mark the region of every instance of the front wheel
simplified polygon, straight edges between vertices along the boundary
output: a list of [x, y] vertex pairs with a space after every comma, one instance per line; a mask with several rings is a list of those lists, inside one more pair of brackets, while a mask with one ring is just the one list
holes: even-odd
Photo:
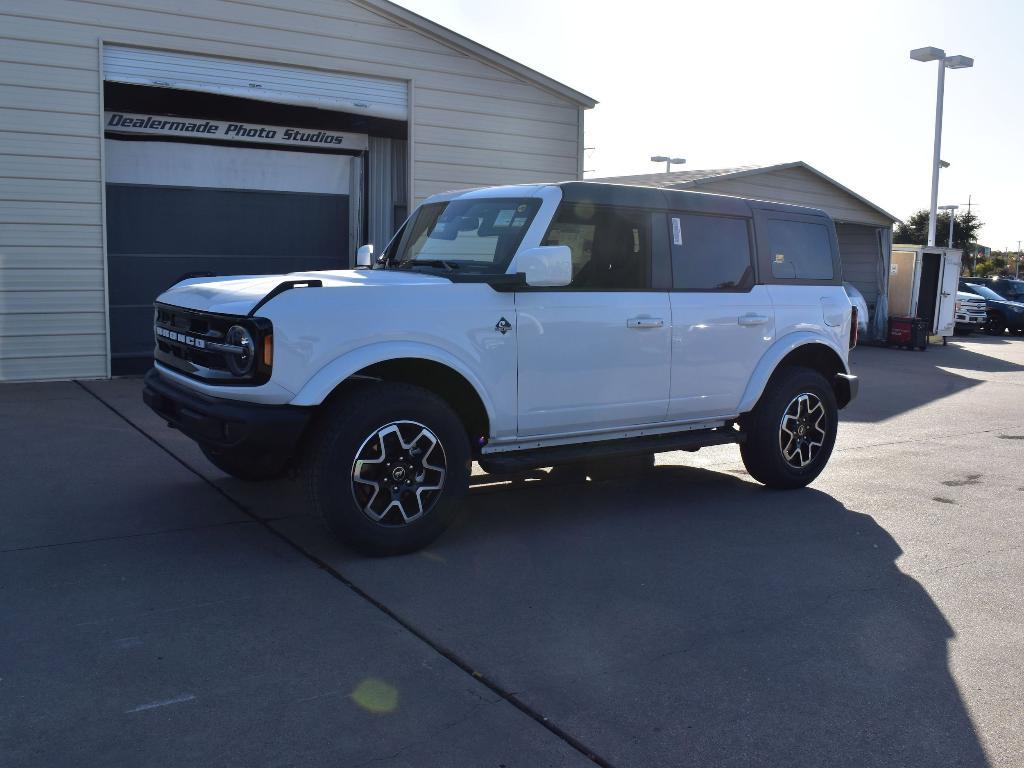
[[800, 367], [781, 369], [773, 376], [754, 411], [743, 418], [741, 423], [747, 433], [746, 440], [741, 446], [741, 455], [746, 469], [753, 478], [771, 488], [790, 489], [806, 486], [818, 476], [827, 464], [835, 443], [838, 421], [838, 409], [834, 392], [828, 381], [817, 371]]
[[470, 467], [469, 442], [461, 421], [445, 401], [426, 390], [412, 385], [384, 382], [354, 389], [345, 399], [333, 404], [320, 418], [308, 447], [306, 463], [306, 484], [311, 503], [340, 541], [365, 554], [380, 556], [408, 553], [425, 547], [446, 529], [457, 513], [459, 504], [468, 487]]

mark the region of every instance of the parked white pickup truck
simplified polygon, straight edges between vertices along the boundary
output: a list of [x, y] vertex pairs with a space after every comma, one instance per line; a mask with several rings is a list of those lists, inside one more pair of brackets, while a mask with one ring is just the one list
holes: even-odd
[[196, 440], [213, 463], [233, 476], [258, 481], [298, 468], [313, 508], [346, 544], [373, 554], [408, 552], [427, 544], [448, 526], [468, 485], [471, 459], [490, 473], [585, 462], [592, 476], [651, 465], [656, 452], [737, 442], [748, 472], [775, 489], [803, 487], [823, 470], [835, 442], [838, 413], [857, 393], [857, 378], [849, 373], [848, 351], [856, 342], [856, 317], [843, 289], [834, 224], [822, 211], [699, 193], [577, 182], [558, 184], [491, 188], [431, 197], [415, 211], [370, 269], [184, 280], [158, 297], [155, 314], [155, 368], [146, 376], [145, 401], [170, 424]]

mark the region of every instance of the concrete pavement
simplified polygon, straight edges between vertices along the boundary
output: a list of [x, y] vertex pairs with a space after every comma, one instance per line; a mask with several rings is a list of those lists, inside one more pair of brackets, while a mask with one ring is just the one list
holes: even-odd
[[0, 468], [6, 502], [0, 516], [0, 747], [14, 766], [90, 761], [110, 765], [244, 764], [249, 765], [684, 765], [1015, 766], [1024, 763], [1024, 612], [1020, 545], [1024, 524], [1024, 341], [982, 338], [922, 352], [858, 349], [854, 364], [863, 378], [861, 397], [846, 413], [831, 465], [810, 489], [787, 493], [768, 492], [746, 477], [734, 446], [661, 456], [652, 478], [592, 484], [541, 473], [511, 481], [477, 475], [466, 516], [426, 553], [386, 560], [363, 560], [335, 544], [305, 512], [290, 482], [251, 486], [226, 477], [141, 405], [138, 380], [0, 387]]

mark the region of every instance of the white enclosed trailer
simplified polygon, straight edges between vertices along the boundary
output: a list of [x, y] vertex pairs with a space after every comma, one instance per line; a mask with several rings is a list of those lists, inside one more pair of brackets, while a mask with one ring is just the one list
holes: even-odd
[[927, 326], [930, 334], [944, 337], [953, 336], [955, 321], [955, 305], [959, 279], [961, 271], [962, 249], [913, 245], [893, 245], [888, 287], [889, 305], [889, 315], [893, 317], [917, 317], [928, 321]]

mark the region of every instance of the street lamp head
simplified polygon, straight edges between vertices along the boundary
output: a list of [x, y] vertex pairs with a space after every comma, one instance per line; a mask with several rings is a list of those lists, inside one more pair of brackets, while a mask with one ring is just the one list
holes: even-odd
[[672, 159], [668, 161], [672, 164], [685, 164], [686, 160], [682, 158], [672, 158]]
[[944, 58], [944, 63], [946, 67], [952, 69], [969, 68], [973, 67], [974, 61], [972, 58], [961, 55], [956, 55]]
[[653, 162], [670, 162], [671, 158], [664, 156], [653, 156], [649, 159]]
[[916, 49], [910, 51], [910, 58], [917, 61], [925, 62], [939, 60], [945, 58], [945, 53], [942, 49], [934, 47], [925, 47]]
[[938, 206], [939, 211], [940, 210], [958, 210], [959, 206], [960, 205], [947, 205], [943, 206]]

